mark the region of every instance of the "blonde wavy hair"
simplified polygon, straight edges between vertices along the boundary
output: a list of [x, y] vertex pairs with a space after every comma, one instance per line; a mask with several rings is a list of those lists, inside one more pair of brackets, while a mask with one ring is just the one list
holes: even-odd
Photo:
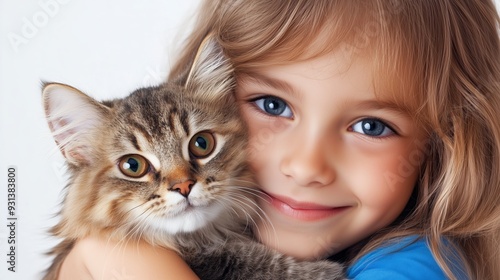
[[[205, 0], [201, 6], [193, 31], [187, 39], [177, 62], [171, 70], [170, 79], [184, 75], [201, 41], [210, 33], [215, 36], [234, 65], [237, 75], [261, 67], [308, 59], [341, 49], [355, 56], [369, 57], [373, 63], [376, 89], [393, 92], [395, 99], [402, 103], [429, 133], [429, 141], [426, 145], [426, 159], [421, 169], [421, 175], [416, 186], [415, 204], [405, 216], [390, 227], [373, 236], [351, 261], [384, 242], [397, 237], [415, 234], [426, 237], [435, 258], [450, 279], [457, 279], [452, 273], [459, 269], [465, 271], [473, 279], [500, 279], [500, 69], [499, 18], [493, 2], [488, 0], [314, 0], [251, 0]], [[453, 267], [448, 246], [443, 241], [449, 240], [456, 245], [466, 267]]]

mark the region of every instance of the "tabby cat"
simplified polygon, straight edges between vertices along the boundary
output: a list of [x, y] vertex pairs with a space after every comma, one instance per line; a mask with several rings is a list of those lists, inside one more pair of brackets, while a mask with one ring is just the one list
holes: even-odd
[[201, 279], [342, 279], [342, 266], [324, 261], [300, 262], [280, 254], [252, 240], [247, 230], [249, 221], [256, 218], [253, 198], [259, 191], [250, 187], [251, 177], [245, 163], [247, 131], [239, 115], [233, 93], [235, 82], [231, 65], [213, 39], [208, 39], [203, 42], [186, 78], [153, 87], [139, 89], [123, 99], [99, 102], [70, 86], [56, 83], [44, 83], [42, 97], [47, 120], [55, 140], [66, 159], [70, 176], [58, 224], [52, 230], [52, 234], [63, 241], [51, 251], [55, 258], [44, 279], [56, 279], [62, 263], [76, 241], [90, 235], [103, 235], [119, 241], [141, 238], [151, 243], [171, 248], [179, 252]]

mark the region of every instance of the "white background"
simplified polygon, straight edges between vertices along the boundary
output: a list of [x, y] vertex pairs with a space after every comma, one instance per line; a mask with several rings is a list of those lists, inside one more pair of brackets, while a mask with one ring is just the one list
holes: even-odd
[[[53, 217], [59, 209], [60, 193], [65, 184], [63, 158], [55, 146], [44, 118], [41, 102], [41, 80], [68, 83], [100, 99], [124, 96], [138, 87], [156, 84], [166, 77], [170, 66], [169, 59], [176, 53], [182, 36], [188, 31], [191, 17], [200, 0], [150, 0], [146, 1], [116, 0], [97, 1], [81, 0], [0, 0], [0, 280], [19, 279], [41, 279], [41, 273], [48, 265], [51, 260], [43, 255], [56, 241], [48, 236], [47, 229], [57, 221]], [[7, 270], [7, 238], [9, 234], [7, 226], [7, 168], [10, 164], [18, 168], [17, 205], [17, 238], [16, 274]]]
[[[100, 99], [124, 96], [136, 88], [159, 83], [166, 77], [170, 66], [169, 60], [176, 52], [183, 35], [189, 30], [190, 18], [200, 0], [155, 0], [143, 1], [121, 0], [94, 1], [86, 0], [0, 0], [0, 279], [40, 279], [41, 271], [47, 267], [50, 260], [42, 254], [55, 244], [55, 240], [48, 236], [47, 231], [56, 221], [53, 217], [59, 209], [60, 193], [65, 184], [63, 159], [56, 147], [47, 127], [42, 110], [40, 94], [41, 80], [68, 83]], [[7, 226], [7, 168], [10, 164], [16, 166], [18, 182], [17, 191], [16, 273], [7, 272], [7, 238], [9, 234]]]

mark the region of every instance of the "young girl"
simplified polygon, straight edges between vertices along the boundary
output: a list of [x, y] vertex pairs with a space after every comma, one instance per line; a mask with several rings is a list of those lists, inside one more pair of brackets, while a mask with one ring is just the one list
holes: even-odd
[[[241, 111], [249, 126], [251, 138], [250, 163], [256, 175], [258, 187], [271, 198], [258, 202], [274, 227], [258, 223], [254, 231], [259, 241], [286, 254], [303, 259], [330, 258], [347, 262], [347, 277], [357, 279], [500, 279], [500, 82], [500, 48], [498, 36], [498, 18], [493, 2], [488, 0], [394, 1], [321, 0], [309, 1], [220, 0], [203, 2], [196, 25], [177, 64], [172, 68], [171, 77], [183, 75], [201, 41], [210, 33], [216, 37], [235, 68], [238, 81], [236, 93]], [[61, 280], [77, 269], [89, 276], [106, 271], [116, 279], [137, 275], [142, 279], [192, 279], [197, 278], [174, 252], [142, 243], [121, 244], [119, 253], [107, 249], [116, 246], [93, 236], [78, 243], [63, 266]], [[103, 258], [115, 260], [103, 269]]]

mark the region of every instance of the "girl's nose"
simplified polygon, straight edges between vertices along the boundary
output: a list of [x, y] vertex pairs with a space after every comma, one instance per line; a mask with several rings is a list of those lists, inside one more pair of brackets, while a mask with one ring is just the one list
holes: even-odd
[[300, 186], [306, 186], [310, 187], [317, 186], [325, 186], [331, 184], [335, 179], [336, 174], [333, 166], [331, 162], [330, 154], [326, 152], [327, 149], [322, 145], [321, 140], [314, 140], [314, 137], [309, 137], [303, 134], [293, 138], [301, 141], [292, 141], [287, 143], [285, 154], [280, 164], [280, 171], [286, 176], [291, 178]]

